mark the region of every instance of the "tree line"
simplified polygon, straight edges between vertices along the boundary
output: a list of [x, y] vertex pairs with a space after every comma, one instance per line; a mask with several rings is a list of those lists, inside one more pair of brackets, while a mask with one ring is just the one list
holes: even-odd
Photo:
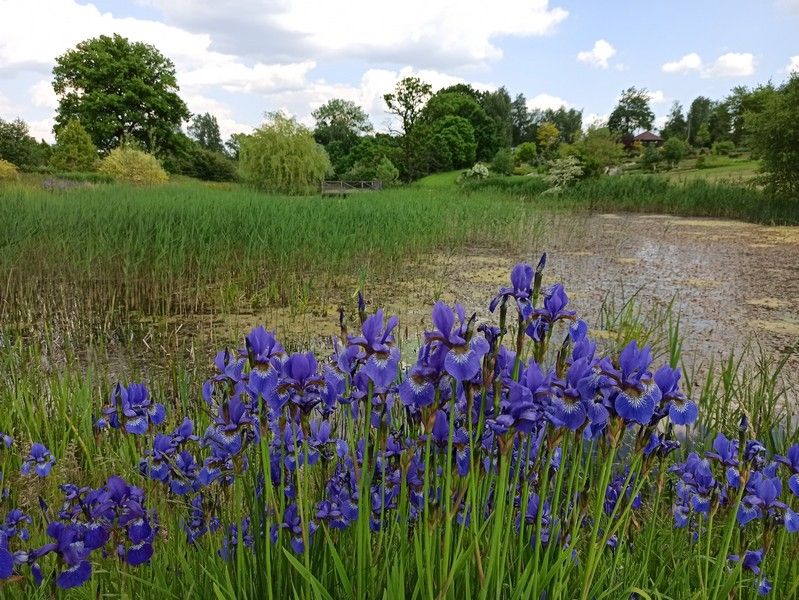
[[623, 162], [639, 160], [644, 168], [676, 165], [689, 151], [726, 153], [745, 150], [761, 158], [773, 193], [795, 195], [799, 189], [799, 75], [793, 74], [783, 85], [737, 86], [721, 101], [698, 95], [686, 109], [675, 100], [660, 134], [665, 141], [662, 147], [637, 147], [633, 142], [634, 133], [655, 128], [648, 90], [631, 87], [623, 92], [606, 122], [584, 127], [582, 111], [575, 108], [531, 109], [523, 93], [514, 96], [504, 87], [490, 91], [478, 90], [468, 84], [453, 85], [434, 92], [431, 85], [417, 77], [406, 77], [384, 95], [385, 108], [394, 123], [388, 132], [376, 131], [363, 108], [348, 100], [335, 97], [313, 111], [314, 127], [310, 130], [284, 114], [268, 113], [263, 125], [250, 134], [238, 133], [223, 142], [217, 118], [209, 113], [191, 115], [179, 92], [174, 64], [154, 47], [116, 35], [87, 39], [57, 58], [53, 73], [53, 88], [59, 100], [54, 126], [56, 145], [34, 140], [23, 120], [0, 121], [0, 158], [28, 170], [91, 171], [100, 159], [122, 145], [156, 156], [167, 171], [208, 180], [228, 181], [238, 177], [267, 189], [282, 191], [307, 189], [322, 176], [344, 179], [380, 179], [387, 183], [411, 181], [432, 173], [471, 168], [477, 163], [487, 163], [496, 174], [517, 173], [522, 165], [541, 170], [551, 169], [554, 161], [566, 161], [579, 168], [580, 176], [596, 176]]

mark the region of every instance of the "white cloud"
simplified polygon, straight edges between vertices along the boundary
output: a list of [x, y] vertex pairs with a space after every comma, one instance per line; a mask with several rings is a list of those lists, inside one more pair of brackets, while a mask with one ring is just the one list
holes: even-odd
[[755, 66], [754, 55], [750, 53], [727, 53], [718, 57], [714, 63], [707, 69], [702, 72], [702, 77], [743, 77], [752, 75], [755, 70]]
[[52, 87], [50, 80], [40, 80], [29, 88], [29, 94], [32, 102], [35, 106], [53, 109], [57, 108], [58, 104], [58, 99]]
[[777, 0], [777, 5], [783, 9], [789, 12], [799, 15], [799, 0]]
[[799, 73], [799, 55], [794, 56], [790, 57], [789, 63], [784, 70], [789, 74], [794, 72]]
[[699, 71], [702, 67], [702, 61], [700, 56], [696, 53], [688, 53], [678, 60], [669, 62], [662, 65], [661, 70], [667, 73], [683, 73], [691, 71]]
[[0, 118], [4, 118], [4, 120], [11, 118], [10, 115], [14, 110], [14, 108], [10, 100], [0, 91]]
[[[218, 87], [230, 92], [254, 92], [267, 93], [279, 90], [302, 88], [306, 83], [306, 75], [317, 66], [313, 60], [296, 63], [270, 65], [259, 63], [252, 66], [247, 66], [225, 55], [218, 55], [222, 58], [179, 73], [178, 81], [181, 88], [191, 90]], [[213, 58], [217, 53], [210, 53]]]
[[286, 55], [291, 60], [318, 56], [321, 52], [327, 57], [367, 59], [373, 62], [407, 63], [439, 69], [460, 65], [477, 65], [501, 58], [503, 52], [494, 42], [502, 36], [530, 37], [549, 34], [569, 15], [565, 9], [549, 6], [549, 0], [495, 0], [488, 10], [483, 0], [406, 0], [399, 8], [370, 0], [292, 0], [234, 0], [222, 3], [211, 3], [201, 0], [140, 0], [161, 9], [167, 21], [190, 31], [209, 32], [220, 50], [262, 60], [266, 56]]
[[[365, 8], [364, 0], [346, 4], [340, 1], [314, 6], [305, 0], [288, 5], [282, 0], [273, 0], [271, 9], [259, 13], [251, 3], [240, 0], [240, 12], [233, 6], [184, 0], [142, 0], [162, 7], [166, 14], [182, 10], [185, 23], [175, 24], [135, 18], [119, 18], [90, 4], [78, 4], [77, 0], [0, 0], [0, 68], [10, 74], [38, 72], [44, 77], [29, 87], [25, 110], [19, 109], [36, 136], [52, 139], [52, 112], [58, 104], [47, 75], [56, 57], [86, 38], [118, 33], [132, 40], [153, 44], [175, 63], [180, 91], [192, 113], [210, 112], [218, 118], [222, 135], [252, 129], [232, 110], [238, 103], [218, 100], [221, 91], [243, 100], [243, 105], [268, 110], [283, 109], [309, 124], [311, 111], [334, 96], [350, 99], [366, 108], [378, 130], [387, 128], [383, 96], [401, 77], [416, 75], [438, 88], [467, 81], [438, 69], [400, 68], [369, 68], [355, 84], [335, 84], [312, 76], [319, 57], [332, 54], [368, 57], [372, 52], [401, 55], [400, 46], [444, 60], [446, 53], [458, 54], [475, 64], [501, 55], [489, 40], [502, 35], [543, 35], [568, 15], [564, 10], [548, 7], [548, 0], [502, 0], [501, 4], [516, 14], [516, 19], [499, 19], [494, 11], [477, 10], [480, 2], [469, 0], [465, 6], [448, 0], [449, 11], [438, 7], [421, 18], [412, 11], [404, 11], [405, 16], [387, 18], [385, 13]], [[247, 19], [264, 27], [256, 32], [263, 47], [270, 32], [281, 32], [288, 51], [266, 57], [233, 53], [232, 46], [219, 43], [215, 34], [189, 20], [191, 15], [202, 21], [203, 16], [229, 17], [243, 28]], [[16, 110], [5, 97], [0, 97], [0, 110], [4, 113]], [[471, 82], [477, 89], [497, 89], [493, 84]], [[482, 18], [470, 20], [463, 15], [480, 13]], [[259, 8], [264, 9], [269, 2], [262, 1]], [[50, 113], [44, 119], [42, 108]], [[348, 14], [353, 21], [344, 23]], [[239, 33], [234, 26], [231, 35]]]
[[656, 104], [661, 104], [665, 103], [669, 101], [662, 90], [656, 90], [648, 92], [649, 99], [651, 103]]
[[[300, 117], [301, 122], [311, 125], [310, 113], [331, 98], [341, 98], [352, 101], [364, 108], [377, 130], [385, 132], [396, 125], [391, 116], [386, 113], [383, 95], [394, 88], [397, 82], [406, 77], [415, 76], [430, 84], [434, 92], [442, 88], [460, 83], [466, 83], [465, 79], [435, 70], [419, 70], [406, 66], [398, 70], [380, 69], [370, 69], [365, 72], [358, 83], [352, 85], [329, 83], [323, 80], [309, 80], [303, 88], [270, 94], [266, 98], [270, 106], [274, 106]], [[494, 91], [498, 87], [489, 83], [471, 81], [472, 86], [479, 90]]]
[[678, 60], [662, 64], [661, 71], [668, 73], [700, 72], [702, 77], [708, 78], [717, 77], [745, 77], [753, 74], [755, 70], [755, 62], [754, 55], [750, 53], [738, 53], [730, 52], [720, 56], [711, 64], [706, 66], [700, 56], [696, 53], [687, 54]]
[[545, 110], [547, 109], [556, 110], [562, 107], [568, 108], [570, 106], [568, 102], [560, 97], [544, 93], [541, 93], [527, 100], [527, 107], [532, 110], [536, 109]]
[[582, 51], [577, 54], [577, 60], [606, 70], [609, 66], [608, 61], [618, 52], [610, 43], [603, 39], [596, 41], [593, 47], [590, 51]]
[[220, 101], [197, 94], [189, 95], [184, 98], [189, 109], [194, 114], [198, 114], [209, 113], [216, 117], [220, 129], [220, 133], [223, 140], [228, 139], [232, 133], [250, 133], [254, 127], [249, 125], [237, 122], [230, 107]]
[[583, 130], [587, 130], [590, 126], [598, 127], [602, 127], [606, 126], [609, 117], [609, 113], [589, 113], [583, 117]]
[[31, 136], [38, 140], [43, 139], [50, 143], [55, 142], [55, 137], [53, 133], [54, 120], [54, 116], [49, 116], [43, 119], [28, 121], [29, 131]]

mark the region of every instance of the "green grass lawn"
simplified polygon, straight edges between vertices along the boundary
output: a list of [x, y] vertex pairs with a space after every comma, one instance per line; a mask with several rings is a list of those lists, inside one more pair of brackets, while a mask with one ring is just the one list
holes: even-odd
[[444, 189], [453, 188], [456, 184], [458, 177], [462, 174], [462, 169], [453, 171], [431, 174], [413, 183], [413, 186], [432, 189]]
[[759, 173], [760, 161], [746, 158], [742, 159], [735, 159], [724, 157], [707, 156], [704, 168], [697, 168], [695, 159], [682, 161], [678, 167], [672, 170], [662, 172], [661, 175], [672, 181], [682, 181], [705, 180], [711, 182], [718, 182], [745, 183], [751, 180]]

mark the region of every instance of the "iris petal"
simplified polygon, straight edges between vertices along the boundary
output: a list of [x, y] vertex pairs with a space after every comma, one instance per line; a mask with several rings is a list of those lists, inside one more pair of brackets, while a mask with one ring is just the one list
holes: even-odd
[[56, 581], [57, 586], [63, 589], [68, 589], [79, 586], [86, 582], [91, 575], [92, 569], [91, 564], [85, 560], [76, 565], [62, 572], [58, 577]]

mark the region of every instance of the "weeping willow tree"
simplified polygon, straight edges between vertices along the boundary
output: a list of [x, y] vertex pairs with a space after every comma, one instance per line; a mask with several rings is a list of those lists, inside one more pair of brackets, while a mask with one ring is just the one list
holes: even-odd
[[331, 164], [327, 154], [323, 147], [316, 143], [310, 130], [299, 124], [295, 119], [279, 113], [268, 113], [266, 122], [251, 134], [242, 138], [240, 142], [239, 167], [241, 176], [244, 181], [266, 191], [294, 195], [311, 193], [317, 188], [319, 181], [332, 171]]

